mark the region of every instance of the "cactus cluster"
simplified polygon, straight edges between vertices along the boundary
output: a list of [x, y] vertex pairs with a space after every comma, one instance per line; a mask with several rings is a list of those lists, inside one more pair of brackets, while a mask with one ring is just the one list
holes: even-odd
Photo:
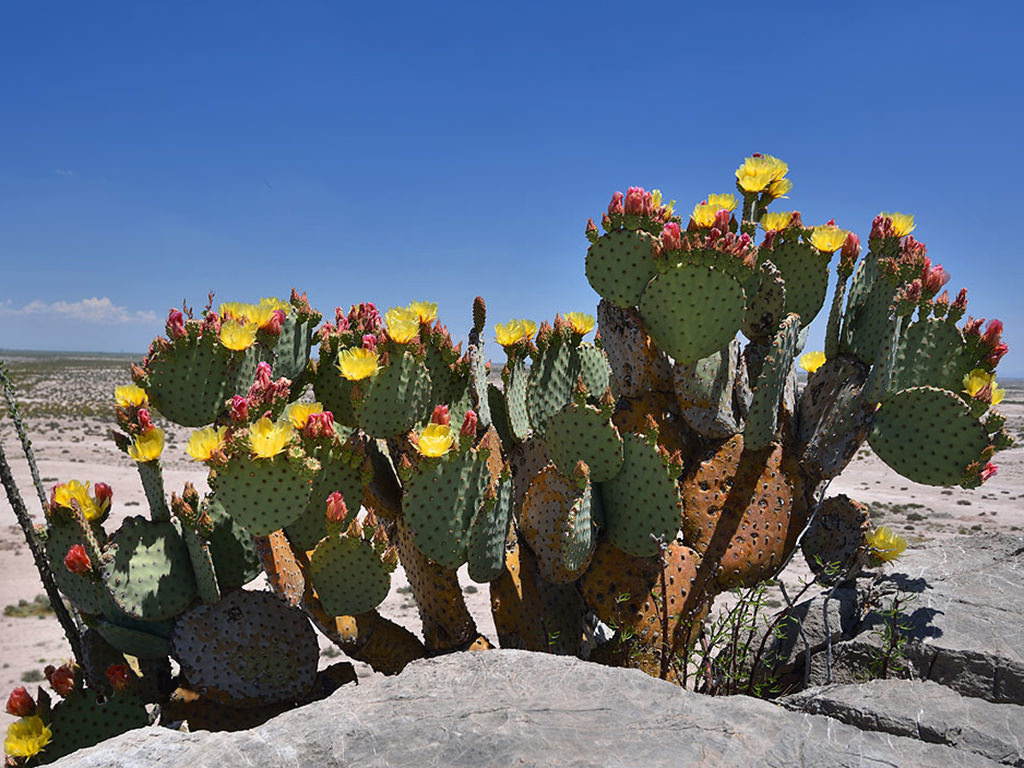
[[[539, 325], [519, 319], [493, 328], [507, 361], [491, 376], [485, 350], [485, 304], [476, 300], [468, 346], [454, 345], [433, 304], [418, 302], [380, 314], [372, 304], [353, 305], [316, 329], [321, 316], [294, 290], [291, 301], [208, 306], [200, 319], [174, 309], [130, 386], [118, 389], [119, 444], [138, 463], [151, 517], [132, 517], [110, 536], [102, 529], [111, 490], [68, 483], [55, 490], [43, 538], [60, 588], [84, 618], [103, 653], [180, 665], [182, 690], [168, 710], [216, 726], [252, 722], [254, 715], [310, 698], [317, 687], [314, 625], [350, 656], [391, 674], [422, 655], [501, 646], [581, 655], [679, 680], [671, 659], [685, 655], [718, 593], [775, 576], [799, 547], [823, 579], [844, 578], [898, 554], [899, 544], [872, 530], [866, 508], [845, 497], [825, 498], [826, 489], [865, 441], [895, 470], [917, 482], [975, 487], [994, 473], [991, 457], [1011, 443], [993, 406], [1002, 398], [993, 373], [1006, 348], [998, 321], [965, 320], [966, 292], [949, 299], [946, 273], [911, 235], [913, 217], [885, 213], [875, 219], [863, 259], [858, 237], [834, 225], [806, 226], [798, 212], [768, 212], [772, 203], [791, 190], [785, 162], [755, 154], [736, 171], [736, 194], [708, 195], [684, 221], [656, 190], [615, 193], [599, 228], [589, 221], [585, 275], [602, 298], [595, 318], [574, 311]], [[203, 499], [192, 487], [166, 501], [160, 470], [163, 437], [148, 408], [175, 423], [195, 427], [187, 452], [208, 467], [211, 492]], [[421, 638], [377, 613], [399, 561], [406, 572], [423, 627]], [[456, 571], [466, 565], [470, 579], [489, 584], [497, 638], [482, 637], [466, 607]], [[823, 308], [835, 255], [837, 280], [822, 353], [804, 353], [808, 326]], [[243, 590], [259, 564], [280, 601]]]

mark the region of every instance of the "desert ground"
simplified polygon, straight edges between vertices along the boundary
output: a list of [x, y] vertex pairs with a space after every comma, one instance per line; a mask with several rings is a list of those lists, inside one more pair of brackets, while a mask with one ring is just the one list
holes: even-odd
[[[143, 490], [133, 462], [116, 448], [110, 437], [114, 386], [129, 383], [127, 356], [0, 353], [0, 360], [16, 386], [19, 406], [47, 493], [53, 485], [73, 479], [85, 482], [107, 482], [113, 489], [113, 509], [106, 528], [113, 530], [125, 516], [147, 513]], [[1024, 536], [1024, 448], [1016, 447], [996, 455], [999, 473], [979, 489], [937, 488], [915, 484], [894, 473], [865, 447], [829, 489], [830, 494], [844, 493], [869, 505], [874, 525], [888, 525], [909, 540], [910, 546], [925, 540], [978, 531], [999, 531]], [[6, 575], [0, 584], [0, 695], [5, 700], [12, 687], [25, 684], [32, 692], [44, 666], [70, 657], [70, 650], [55, 618], [35, 601], [44, 591], [6, 494], [0, 500], [0, 572]], [[187, 479], [205, 491], [205, 469], [190, 462], [183, 449], [190, 430], [160, 421], [168, 436], [162, 461], [167, 489], [179, 491]], [[5, 409], [0, 416], [0, 443], [13, 471], [23, 499], [38, 524], [44, 518], [13, 424]], [[393, 578], [391, 593], [380, 609], [383, 614], [418, 633], [419, 618], [400, 568]], [[1001, 381], [1007, 395], [1000, 407], [1019, 446], [1024, 440], [1024, 380]], [[482, 633], [495, 640], [486, 585], [474, 585], [463, 572], [462, 579], [468, 604]], [[787, 584], [798, 584], [809, 572], [799, 555], [781, 576]], [[337, 661], [338, 653], [328, 641], [322, 639], [323, 663]], [[12, 717], [0, 711], [0, 728], [5, 730]], [[359, 675], [371, 674], [368, 666], [356, 663]]]

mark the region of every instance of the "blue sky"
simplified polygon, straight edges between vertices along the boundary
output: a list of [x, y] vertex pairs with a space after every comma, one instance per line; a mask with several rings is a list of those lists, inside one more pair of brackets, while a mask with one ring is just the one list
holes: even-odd
[[586, 218], [598, 219], [613, 191], [635, 185], [660, 188], [685, 211], [710, 192], [733, 191], [733, 169], [757, 150], [790, 162], [791, 202], [809, 223], [836, 222], [865, 236], [880, 209], [913, 212], [931, 257], [953, 274], [950, 288], [968, 287], [972, 314], [1003, 319], [1011, 351], [999, 368], [1003, 376], [1024, 376], [1021, 222], [1024, 118], [1020, 97], [1024, 65], [1016, 32], [1024, 21], [1024, 3], [944, 3], [532, 4], [150, 3], [4, 3], [0, 20], [0, 347], [141, 352], [182, 298], [200, 307], [211, 289], [220, 300], [251, 300], [300, 288], [322, 312], [368, 299], [385, 308], [418, 299], [435, 300], [457, 339], [466, 334], [472, 297], [484, 295], [494, 323], [515, 316], [550, 320], [556, 311], [593, 310], [598, 299], [583, 277]]

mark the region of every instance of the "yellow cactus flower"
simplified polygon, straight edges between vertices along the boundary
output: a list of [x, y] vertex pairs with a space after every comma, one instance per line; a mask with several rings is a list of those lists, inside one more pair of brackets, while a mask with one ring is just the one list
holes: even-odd
[[129, 448], [129, 456], [134, 460], [141, 463], [152, 461], [159, 458], [164, 448], [165, 438], [164, 431], [156, 426], [137, 436]]
[[730, 212], [735, 210], [738, 203], [734, 194], [709, 194], [707, 200], [707, 204], [713, 206], [716, 211], [724, 209]]
[[82, 483], [76, 480], [72, 480], [54, 487], [53, 500], [56, 505], [67, 508], [74, 508], [72, 501], [77, 502], [78, 507], [82, 512], [86, 520], [92, 521], [101, 517], [102, 511], [94, 498], [90, 495], [89, 490], [90, 483]]
[[451, 426], [445, 424], [429, 423], [418, 436], [417, 449], [420, 454], [424, 456], [434, 458], [442, 456], [448, 452], [454, 444], [455, 434]]
[[537, 324], [531, 320], [514, 319], [505, 324], [495, 324], [496, 339], [501, 346], [508, 346], [514, 344], [522, 340], [532, 338], [537, 329]]
[[232, 319], [239, 322], [244, 322], [248, 317], [254, 305], [242, 302], [225, 302], [220, 305], [219, 310], [219, 314], [222, 320]]
[[907, 547], [907, 541], [884, 525], [872, 532], [867, 538], [870, 559], [879, 564], [893, 561], [899, 558]]
[[222, 323], [219, 337], [222, 344], [227, 348], [234, 351], [246, 350], [254, 344], [259, 326], [254, 323], [240, 321], [231, 319]]
[[249, 434], [252, 453], [255, 458], [271, 458], [279, 454], [283, 451], [295, 431], [289, 422], [274, 423], [268, 417], [264, 417], [251, 426]]
[[707, 203], [696, 204], [690, 216], [697, 226], [705, 228], [711, 227], [714, 223], [716, 214], [718, 209]]
[[768, 154], [760, 157], [748, 157], [736, 171], [736, 175], [740, 188], [749, 193], [761, 192], [768, 188], [772, 182], [782, 179], [788, 171], [788, 164]]
[[589, 333], [594, 328], [595, 320], [591, 315], [579, 312], [570, 312], [565, 314], [565, 318], [569, 323], [574, 333], [582, 335]]
[[792, 189], [792, 183], [789, 179], [783, 178], [774, 181], [770, 184], [767, 191], [769, 195], [772, 199], [785, 198]]
[[974, 369], [964, 376], [963, 381], [964, 391], [969, 397], [983, 399], [994, 405], [1000, 404], [1005, 396], [1005, 390], [996, 384], [996, 377], [994, 372], [988, 372], [983, 369]]
[[274, 317], [275, 308], [269, 304], [261, 304], [259, 305], [248, 305], [245, 320], [259, 328], [263, 328], [270, 324]]
[[115, 388], [115, 397], [116, 405], [120, 407], [129, 407], [133, 406], [140, 407], [148, 404], [148, 395], [144, 389], [134, 384], [119, 386]]
[[879, 215], [891, 219], [895, 236], [902, 238], [904, 236], [912, 232], [916, 227], [913, 215], [896, 212], [883, 212]]
[[311, 415], [324, 412], [322, 404], [318, 402], [312, 403], [303, 403], [295, 402], [286, 407], [283, 413], [283, 417], [288, 420], [295, 429], [300, 430], [305, 427], [306, 423]]
[[813, 228], [810, 240], [812, 245], [820, 251], [824, 253], [832, 253], [841, 248], [850, 232], [832, 225], [824, 225]]
[[225, 445], [225, 437], [228, 427], [222, 426], [220, 427], [207, 427], [193, 432], [188, 441], [185, 448], [186, 452], [194, 461], [208, 461], [214, 453], [223, 449]]
[[438, 312], [437, 304], [433, 302], [419, 301], [412, 301], [408, 307], [409, 310], [417, 314], [420, 323], [425, 324], [433, 322], [437, 318]]
[[350, 381], [359, 381], [373, 376], [380, 370], [379, 357], [376, 352], [359, 347], [344, 350], [339, 353], [337, 366], [342, 376]]
[[291, 304], [276, 297], [264, 297], [260, 299], [258, 306], [262, 307], [267, 306], [273, 311], [277, 310], [281, 310], [288, 314], [291, 308]]
[[761, 218], [759, 223], [765, 231], [771, 231], [773, 230], [780, 231], [786, 228], [792, 220], [793, 211], [766, 212]]
[[408, 308], [393, 308], [386, 311], [385, 318], [388, 334], [393, 341], [402, 344], [410, 342], [417, 336], [420, 326], [418, 313]]
[[799, 363], [802, 368], [809, 373], [812, 373], [819, 369], [826, 361], [826, 357], [823, 351], [812, 351], [801, 355], [799, 359]]
[[[652, 208], [656, 210], [663, 205], [663, 195], [660, 189], [654, 189], [651, 191], [652, 199]], [[665, 204], [665, 215], [669, 218], [672, 214], [676, 200], [672, 200]]]
[[31, 716], [23, 717], [9, 725], [4, 742], [4, 751], [9, 756], [17, 758], [31, 758], [41, 752], [52, 739], [52, 731], [37, 714]]

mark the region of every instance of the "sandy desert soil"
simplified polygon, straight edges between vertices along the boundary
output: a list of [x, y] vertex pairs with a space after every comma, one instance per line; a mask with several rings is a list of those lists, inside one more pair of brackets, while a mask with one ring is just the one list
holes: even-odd
[[[114, 491], [113, 508], [107, 528], [112, 531], [126, 515], [147, 514], [144, 495], [133, 461], [117, 450], [109, 436], [114, 387], [129, 382], [127, 357], [86, 355], [73, 356], [2, 354], [0, 359], [17, 386], [19, 405], [47, 492], [53, 485], [72, 479], [110, 484]], [[900, 477], [864, 447], [845, 472], [830, 485], [829, 494], [844, 493], [869, 505], [874, 523], [889, 525], [911, 543], [974, 531], [1000, 531], [1024, 535], [1024, 448], [1018, 446], [996, 456], [1000, 473], [977, 491], [922, 486]], [[0, 606], [6, 609], [0, 619], [0, 695], [4, 699], [16, 684], [31, 687], [44, 666], [69, 657], [71, 652], [53, 615], [12, 616], [22, 601], [30, 605], [43, 590], [7, 497], [0, 498]], [[167, 490], [180, 490], [187, 479], [205, 491], [205, 471], [190, 462], [183, 449], [190, 430], [161, 422], [168, 436], [163, 461]], [[10, 417], [0, 414], [0, 443], [13, 469], [23, 499], [37, 522], [42, 522], [42, 512]], [[420, 629], [418, 613], [408, 596], [407, 581], [399, 568], [381, 613], [418, 633]], [[1024, 381], [1001, 381], [1008, 394], [1000, 407], [1018, 444], [1024, 442]], [[470, 609], [484, 635], [496, 639], [485, 585], [474, 585], [462, 570], [461, 578]], [[799, 555], [782, 576], [792, 586], [809, 574]], [[337, 651], [323, 639], [324, 664], [337, 660]], [[0, 710], [0, 728], [5, 729], [11, 717]], [[366, 665], [356, 664], [359, 675], [371, 673]]]

